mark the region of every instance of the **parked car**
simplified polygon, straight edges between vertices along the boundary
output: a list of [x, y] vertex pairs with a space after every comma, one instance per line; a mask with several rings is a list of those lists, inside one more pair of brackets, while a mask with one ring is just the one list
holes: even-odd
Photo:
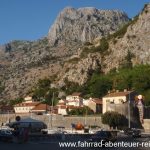
[[132, 131], [132, 137], [136, 138], [141, 137], [141, 130], [137, 129], [132, 129], [133, 133]]
[[116, 138], [112, 135], [111, 131], [104, 131], [100, 130], [102, 131], [97, 131], [89, 140], [89, 141], [94, 142], [99, 142], [103, 140], [104, 144], [106, 142], [112, 141], [110, 142], [115, 142], [116, 140]]
[[13, 137], [12, 131], [7, 129], [1, 129], [0, 132], [0, 141], [8, 141], [6, 142], [11, 141], [12, 141]]
[[132, 128], [128, 128], [124, 130], [124, 134], [126, 134], [126, 135], [134, 137], [134, 138], [141, 137], [141, 130], [140, 129]]

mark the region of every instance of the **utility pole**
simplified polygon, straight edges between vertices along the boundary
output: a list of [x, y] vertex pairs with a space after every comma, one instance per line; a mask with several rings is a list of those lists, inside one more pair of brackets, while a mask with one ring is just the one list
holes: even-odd
[[52, 130], [53, 122], [52, 124], [53, 118], [53, 107], [54, 103], [53, 105], [54, 101], [54, 91], [53, 93], [52, 100], [51, 113], [51, 128]]
[[128, 128], [132, 127], [131, 126], [131, 115], [130, 108], [131, 100], [130, 93], [129, 93], [128, 106]]
[[87, 123], [87, 107], [84, 109], [86, 109], [85, 112], [85, 116], [84, 125], [88, 124]]

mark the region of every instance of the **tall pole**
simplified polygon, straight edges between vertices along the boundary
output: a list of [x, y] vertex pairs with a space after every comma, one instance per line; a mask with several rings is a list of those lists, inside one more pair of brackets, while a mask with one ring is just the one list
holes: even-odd
[[129, 93], [128, 106], [128, 128], [132, 127], [131, 126], [131, 119], [130, 112], [131, 114], [130, 109], [130, 105], [131, 101], [130, 97], [130, 93]]
[[54, 91], [53, 93], [52, 100], [51, 113], [51, 128], [52, 130], [53, 122], [52, 124], [53, 116], [53, 109], [54, 97]]
[[8, 123], [10, 123], [10, 121], [9, 110], [8, 111]]
[[87, 123], [87, 119], [86, 121], [87, 117], [87, 108], [84, 109], [86, 109], [85, 114], [85, 116], [84, 125], [88, 124]]

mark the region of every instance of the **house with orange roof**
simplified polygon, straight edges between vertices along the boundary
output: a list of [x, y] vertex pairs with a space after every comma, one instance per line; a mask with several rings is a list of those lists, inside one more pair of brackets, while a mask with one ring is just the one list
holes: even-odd
[[88, 98], [90, 99], [85, 99], [83, 100], [83, 104], [84, 106], [88, 106], [91, 110], [93, 110], [94, 113], [102, 113], [102, 99], [96, 98]]
[[105, 96], [102, 98], [103, 108], [102, 112], [104, 113], [108, 111], [115, 111], [120, 113], [126, 116], [128, 115], [128, 106], [130, 101], [130, 106], [133, 106], [134, 104], [135, 96], [138, 94], [134, 91], [129, 91], [125, 90], [123, 91], [117, 91], [110, 93], [109, 93]]
[[16, 104], [14, 107], [15, 113], [19, 113], [17, 114], [24, 113], [30, 113], [33, 108], [38, 104], [40, 103], [38, 102], [29, 102], [31, 103], [27, 102], [29, 103], [23, 102], [22, 103]]
[[49, 110], [51, 110], [49, 105], [41, 103], [39, 103], [33, 107], [30, 111], [32, 113], [34, 113], [38, 115], [46, 114], [47, 113], [51, 111]]
[[82, 93], [76, 92], [71, 95], [68, 95], [66, 98], [66, 105], [69, 106], [71, 105], [76, 106], [82, 106], [83, 104], [83, 98], [81, 97], [82, 95]]
[[33, 108], [38, 104], [39, 104], [39, 102], [35, 102], [32, 98], [31, 96], [28, 96], [24, 98], [24, 102], [16, 104], [14, 107], [15, 113], [20, 114], [26, 113], [30, 113]]

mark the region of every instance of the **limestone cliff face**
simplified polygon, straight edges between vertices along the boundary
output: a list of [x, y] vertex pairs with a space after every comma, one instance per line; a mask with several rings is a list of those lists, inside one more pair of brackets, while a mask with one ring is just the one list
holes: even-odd
[[86, 82], [88, 78], [92, 73], [93, 71], [98, 70], [100, 71], [101, 65], [101, 55], [99, 53], [96, 53], [92, 54], [88, 54], [88, 56], [87, 57], [82, 59], [78, 61], [75, 60], [80, 58], [73, 59], [76, 61], [70, 60], [70, 61], [65, 63], [63, 69], [59, 75], [58, 76], [58, 83], [57, 83], [60, 87], [64, 85], [65, 84], [64, 82], [66, 78], [69, 81], [77, 83], [80, 85], [82, 85]]
[[110, 50], [109, 48], [110, 53], [105, 59], [105, 63], [107, 67], [106, 66], [105, 70], [108, 71], [113, 68], [118, 67], [120, 64], [124, 59], [127, 54], [128, 50], [134, 55], [133, 60], [132, 58], [133, 65], [140, 64], [150, 64], [150, 4], [146, 4], [143, 10], [132, 24], [128, 26], [127, 31], [123, 37], [114, 39], [113, 40], [115, 40], [115, 45], [112, 40], [111, 42], [110, 43]]
[[74, 8], [67, 7], [59, 14], [55, 22], [52, 26], [49, 31], [48, 37], [50, 44], [54, 45], [58, 43], [58, 42], [71, 41], [75, 41], [88, 42], [86, 41], [92, 42], [95, 38], [105, 36], [114, 32], [121, 26], [126, 23], [129, 19], [126, 14], [117, 10], [99, 10], [95, 8], [89, 7], [76, 9]]

